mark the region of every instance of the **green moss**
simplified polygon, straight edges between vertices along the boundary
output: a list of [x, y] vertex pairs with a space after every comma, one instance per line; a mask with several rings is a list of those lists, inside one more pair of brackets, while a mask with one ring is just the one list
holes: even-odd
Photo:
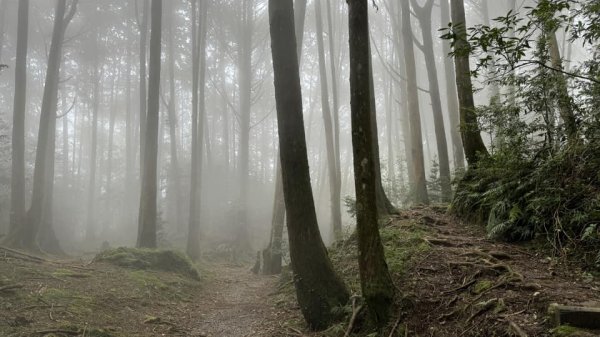
[[170, 272], [182, 275], [196, 280], [200, 280], [200, 274], [189, 258], [182, 253], [170, 250], [161, 250], [139, 249], [121, 247], [113, 250], [108, 250], [99, 254], [95, 257], [94, 261], [110, 263], [116, 265], [127, 268], [143, 270], [153, 270]]
[[409, 225], [410, 228], [405, 228], [398, 226], [389, 226], [381, 229], [380, 233], [385, 252], [387, 262], [390, 272], [397, 275], [403, 275], [408, 265], [412, 258], [421, 253], [428, 251], [431, 248], [423, 238], [424, 232], [420, 230], [415, 226]]
[[128, 277], [138, 285], [138, 286], [143, 287], [152, 288], [162, 290], [168, 289], [168, 286], [156, 276], [149, 273], [145, 271], [140, 270], [138, 271], [134, 271], [127, 273]]
[[488, 280], [481, 280], [483, 281], [478, 281], [473, 287], [473, 293], [476, 294], [480, 294], [485, 291], [491, 288], [494, 284], [494, 283]]
[[557, 337], [567, 337], [577, 335], [580, 330], [576, 328], [572, 327], [568, 325], [562, 325], [552, 330], [552, 336]]

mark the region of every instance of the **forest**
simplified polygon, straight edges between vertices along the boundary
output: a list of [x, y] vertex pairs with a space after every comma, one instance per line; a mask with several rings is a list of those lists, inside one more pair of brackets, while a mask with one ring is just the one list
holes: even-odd
[[0, 336], [85, 337], [191, 336], [196, 337], [402, 337], [591, 337], [600, 335], [600, 0], [0, 0]]

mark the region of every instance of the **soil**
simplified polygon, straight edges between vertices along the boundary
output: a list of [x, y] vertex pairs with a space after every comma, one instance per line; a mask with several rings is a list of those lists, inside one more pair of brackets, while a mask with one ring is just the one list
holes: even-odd
[[[185, 276], [167, 272], [134, 270], [97, 262], [50, 260], [0, 248], [0, 336], [150, 337], [154, 336], [233, 337], [258, 336], [344, 336], [348, 322], [343, 322], [324, 332], [308, 332], [296, 302], [289, 272], [280, 277], [253, 275], [249, 266], [237, 266], [225, 262], [200, 265], [200, 281]], [[546, 311], [551, 303], [600, 307], [600, 283], [598, 278], [555, 256], [549, 251], [532, 244], [510, 244], [487, 240], [481, 228], [465, 224], [449, 216], [442, 209], [424, 208], [406, 211], [386, 222], [382, 231], [388, 260], [397, 290], [397, 303], [392, 324], [381, 336], [440, 336], [491, 337], [518, 336], [515, 327], [528, 336], [555, 336]], [[355, 294], [359, 291], [355, 244], [351, 237], [330, 251], [334, 263]], [[364, 320], [358, 319], [353, 336], [366, 336]], [[575, 336], [599, 336], [600, 332], [580, 331]]]
[[267, 320], [278, 315], [268, 298], [275, 288], [276, 277], [252, 275], [248, 267], [220, 263], [203, 266], [202, 280], [198, 281], [167, 272], [132, 270], [103, 263], [86, 263], [79, 261], [57, 261], [43, 259], [0, 248], [0, 287], [16, 287], [0, 292], [0, 336], [49, 336], [114, 337], [186, 336], [193, 337], [270, 336], [269, 329], [263, 328]]

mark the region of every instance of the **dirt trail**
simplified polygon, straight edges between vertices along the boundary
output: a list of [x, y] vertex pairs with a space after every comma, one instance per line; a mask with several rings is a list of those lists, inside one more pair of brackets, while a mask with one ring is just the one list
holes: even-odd
[[274, 291], [276, 278], [272, 277], [255, 275], [250, 272], [249, 268], [224, 265], [215, 265], [211, 272], [214, 277], [198, 297], [199, 305], [197, 305], [199, 312], [196, 317], [192, 316], [191, 324], [197, 326], [192, 331], [192, 335], [197, 336], [217, 337], [236, 336], [267, 336], [264, 324], [275, 314], [275, 310], [268, 302], [269, 294]]

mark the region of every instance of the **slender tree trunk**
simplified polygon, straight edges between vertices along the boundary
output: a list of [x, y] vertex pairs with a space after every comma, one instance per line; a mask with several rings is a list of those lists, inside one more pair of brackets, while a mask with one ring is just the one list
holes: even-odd
[[[77, 0], [73, 1], [67, 14], [66, 6], [66, 0], [58, 0], [55, 10], [53, 33], [49, 53], [47, 70], [41, 109], [38, 138], [34, 171], [32, 196], [31, 205], [22, 224], [15, 228], [6, 239], [6, 243], [11, 246], [32, 250], [36, 250], [40, 248], [36, 240], [43, 226], [52, 226], [51, 218], [44, 218], [44, 208], [48, 209], [50, 195], [48, 188], [49, 184], [53, 184], [52, 178], [49, 180], [49, 175], [54, 172], [54, 155], [53, 148], [55, 132], [51, 128], [55, 125], [60, 68], [62, 61], [62, 50], [66, 27], [76, 12]], [[51, 227], [45, 229], [51, 232]]]
[[193, 61], [192, 70], [192, 145], [190, 203], [189, 226], [189, 231], [187, 245], [187, 253], [192, 259], [197, 260], [201, 256], [200, 237], [200, 222], [202, 161], [203, 122], [205, 110], [205, 92], [204, 87], [206, 67], [206, 34], [207, 8], [208, 4], [205, 0], [200, 2], [200, 16], [197, 11], [198, 0], [192, 0], [192, 57]]
[[428, 0], [423, 7], [420, 8], [416, 0], [412, 0], [412, 7], [420, 24], [423, 40], [422, 45], [417, 44], [423, 53], [427, 70], [429, 86], [429, 90], [432, 108], [437, 148], [441, 189], [441, 193], [442, 201], [449, 202], [452, 197], [452, 193], [450, 171], [448, 149], [446, 137], [446, 133], [443, 116], [440, 91], [437, 72], [437, 68], [434, 49], [431, 22], [431, 18], [434, 2], [433, 0]]
[[481, 156], [486, 156], [488, 153], [481, 136], [475, 112], [473, 93], [469, 60], [469, 46], [467, 38], [466, 24], [464, 6], [464, 0], [451, 0], [451, 10], [453, 26], [456, 35], [456, 39], [454, 43], [456, 80], [460, 112], [460, 127], [464, 150], [467, 161], [470, 166], [475, 165]]
[[412, 144], [411, 152], [413, 171], [415, 175], [415, 183], [412, 187], [412, 192], [415, 202], [421, 204], [429, 204], [429, 199], [427, 191], [424, 163], [423, 142], [421, 122], [417, 83], [413, 36], [411, 22], [410, 5], [408, 1], [401, 1], [401, 20], [407, 83], [407, 95], [409, 114], [411, 146]]
[[[140, 171], [143, 172], [143, 166], [145, 162], [144, 157], [145, 154], [144, 147], [146, 135], [145, 127], [146, 129], [147, 100], [147, 40], [150, 5], [150, 0], [142, 0], [143, 2], [142, 17], [141, 22], [138, 22], [138, 27], [140, 31], [139, 58], [139, 124], [140, 160]], [[142, 175], [141, 173], [140, 173], [140, 180]]]
[[176, 228], [180, 228], [181, 221], [180, 217], [182, 210], [180, 179], [178, 153], [177, 125], [178, 123], [176, 107], [175, 73], [175, 60], [176, 56], [174, 42], [175, 38], [173, 28], [176, 13], [175, 13], [172, 2], [168, 25], [168, 33], [169, 37], [168, 42], [169, 66], [169, 99], [167, 108], [168, 112], [170, 148], [170, 168], [169, 172], [170, 179], [168, 191], [169, 191], [169, 205], [168, 209], [171, 220], [175, 222]]
[[390, 309], [394, 295], [394, 287], [387, 266], [379, 233], [377, 218], [376, 191], [375, 158], [372, 132], [374, 128], [364, 128], [371, 120], [371, 106], [374, 99], [370, 85], [372, 75], [369, 70], [371, 65], [369, 42], [368, 0], [348, 0], [349, 8], [351, 108], [352, 132], [352, 139], [354, 159], [355, 185], [357, 209], [357, 225], [359, 252], [359, 265], [362, 293], [366, 301], [370, 313], [379, 327], [383, 327], [389, 321]]
[[249, 251], [247, 211], [248, 205], [249, 169], [250, 134], [252, 83], [252, 63], [254, 16], [254, 0], [243, 0], [241, 6], [241, 30], [239, 35], [238, 50], [239, 102], [240, 122], [239, 151], [238, 174], [240, 186], [237, 214], [238, 218], [236, 232], [236, 257], [242, 253]]
[[[447, 111], [450, 123], [450, 133], [453, 151], [453, 159], [455, 169], [464, 169], [465, 165], [464, 151], [460, 131], [460, 116], [457, 90], [456, 85], [456, 74], [450, 54], [451, 52], [451, 46], [449, 41], [445, 40], [442, 41], [443, 53], [447, 107]], [[450, 21], [450, 13], [449, 0], [440, 0], [441, 23], [444, 28]]]
[[112, 213], [114, 197], [112, 189], [113, 175], [114, 139], [117, 109], [115, 105], [115, 96], [116, 86], [115, 82], [119, 82], [119, 79], [117, 75], [116, 81], [113, 77], [110, 99], [110, 103], [109, 107], [110, 111], [109, 116], [109, 131], [107, 155], [106, 178], [106, 204], [107, 216], [109, 221], [109, 225], [111, 225], [114, 218]]
[[[92, 81], [94, 86], [93, 92], [91, 136], [90, 142], [91, 146], [90, 155], [88, 193], [87, 199], [86, 238], [89, 242], [95, 239], [95, 205], [96, 181], [98, 142], [98, 125], [99, 113], [100, 95], [104, 88], [101, 88], [101, 84], [103, 75], [100, 69], [98, 57], [96, 55], [94, 73], [92, 77]], [[96, 33], [96, 48], [99, 37]]]
[[[13, 112], [12, 149], [11, 184], [11, 196], [10, 227], [11, 231], [22, 225], [25, 215], [25, 129], [27, 78], [28, 25], [29, 19], [29, 0], [19, 0], [18, 19], [17, 46], [17, 52], [15, 68], [15, 90]], [[3, 1], [3, 6], [6, 6], [6, 1]]]
[[146, 121], [144, 152], [144, 164], [142, 168], [142, 183], [139, 218], [139, 228], [137, 246], [145, 248], [157, 248], [157, 170], [159, 115], [160, 78], [161, 66], [161, 42], [162, 10], [162, 0], [152, 0], [151, 15], [151, 23], [149, 77], [148, 98]]
[[340, 239], [342, 235], [341, 220], [341, 200], [338, 181], [339, 177], [336, 157], [338, 157], [335, 151], [334, 131], [334, 127], [330, 108], [327, 75], [323, 37], [323, 27], [321, 5], [321, 0], [315, 0], [316, 27], [319, 61], [322, 112], [324, 123], [324, 135], [326, 143], [327, 161], [330, 198], [331, 223], [334, 236], [336, 240]]
[[314, 329], [325, 329], [336, 318], [331, 309], [346, 304], [349, 298], [348, 291], [333, 269], [319, 231], [311, 186], [303, 118], [298, 57], [294, 28], [294, 16], [292, 0], [269, 0], [269, 13], [278, 124], [283, 185], [287, 215], [288, 232], [290, 243], [290, 253], [297, 298], [302, 312], [309, 326]]
[[134, 119], [131, 102], [132, 82], [132, 50], [131, 45], [133, 41], [130, 35], [128, 39], [129, 40], [127, 56], [126, 83], [126, 98], [125, 141], [125, 180], [123, 189], [124, 200], [122, 204], [123, 222], [128, 225], [134, 222], [134, 213], [131, 211], [134, 204], [135, 192], [135, 179], [134, 175], [135, 163], [134, 136]]

